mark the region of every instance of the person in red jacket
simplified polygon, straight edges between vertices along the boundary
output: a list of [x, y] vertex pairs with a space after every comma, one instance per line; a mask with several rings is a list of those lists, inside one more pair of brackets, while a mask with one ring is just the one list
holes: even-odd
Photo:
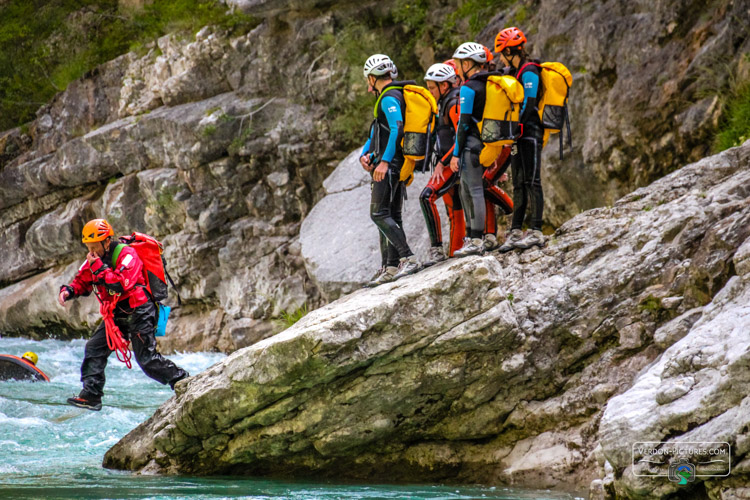
[[[93, 290], [101, 304], [101, 311], [113, 309], [114, 323], [125, 341], [130, 341], [135, 358], [145, 374], [163, 384], [168, 384], [174, 389], [175, 383], [189, 376], [187, 372], [162, 356], [156, 349], [155, 331], [157, 316], [157, 309], [146, 288], [142, 262], [135, 250], [125, 245], [112, 266], [113, 253], [116, 246], [113, 242], [114, 232], [110, 224], [104, 219], [93, 219], [84, 226], [82, 240], [88, 250], [86, 260], [71, 283], [60, 287], [58, 300], [63, 307], [66, 301], [82, 296], [88, 296]], [[107, 342], [106, 318], [97, 328], [86, 344], [84, 358], [81, 368], [82, 390], [78, 396], [67, 400], [72, 405], [97, 411], [101, 409], [106, 365], [112, 350]]]

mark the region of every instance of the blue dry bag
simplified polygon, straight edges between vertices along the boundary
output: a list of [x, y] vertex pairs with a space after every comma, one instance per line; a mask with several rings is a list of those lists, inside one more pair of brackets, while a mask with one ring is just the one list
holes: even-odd
[[158, 320], [155, 336], [164, 336], [166, 332], [166, 328], [168, 320], [169, 315], [172, 308], [163, 304], [159, 303], [158, 305], [159, 309]]

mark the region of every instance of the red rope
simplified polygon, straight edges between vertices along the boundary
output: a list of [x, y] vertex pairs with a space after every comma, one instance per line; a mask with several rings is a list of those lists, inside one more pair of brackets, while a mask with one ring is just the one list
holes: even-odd
[[122, 362], [130, 369], [132, 368], [131, 361], [131, 353], [128, 347], [128, 343], [123, 339], [121, 331], [116, 325], [114, 321], [114, 311], [117, 305], [117, 300], [107, 301], [100, 300], [100, 312], [104, 320], [107, 343], [108, 347], [111, 351], [115, 351], [117, 359]]

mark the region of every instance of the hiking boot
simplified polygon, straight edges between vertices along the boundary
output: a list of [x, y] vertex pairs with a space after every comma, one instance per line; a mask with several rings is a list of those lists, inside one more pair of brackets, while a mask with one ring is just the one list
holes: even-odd
[[102, 407], [101, 398], [96, 398], [89, 396], [85, 396], [82, 394], [77, 397], [69, 398], [67, 399], [67, 403], [73, 406], [83, 408], [94, 411], [100, 411]]
[[394, 277], [394, 281], [408, 275], [413, 274], [420, 270], [421, 267], [415, 255], [409, 257], [405, 257], [400, 259], [400, 263], [397, 274]]
[[184, 373], [177, 377], [173, 380], [169, 382], [169, 384], [172, 390], [174, 390], [176, 383], [190, 376], [188, 372], [182, 372]]
[[428, 252], [428, 260], [422, 264], [424, 267], [428, 267], [434, 265], [447, 259], [447, 255], [446, 255], [442, 245], [440, 246], [435, 246], [430, 248]]
[[516, 248], [518, 248], [517, 245], [523, 238], [523, 232], [519, 229], [512, 229], [507, 235], [504, 244], [497, 250], [501, 253], [506, 253]]
[[529, 230], [526, 236], [522, 239], [516, 243], [516, 247], [523, 250], [528, 249], [534, 246], [542, 247], [544, 244], [544, 238], [543, 233], [539, 230]]
[[398, 271], [398, 268], [394, 266], [388, 266], [374, 279], [367, 284], [368, 287], [375, 287], [385, 283], [393, 282]]
[[544, 238], [543, 233], [539, 230], [528, 230], [522, 239], [516, 243], [516, 247], [522, 250], [528, 249], [534, 246], [543, 247], [544, 245]]
[[464, 238], [464, 246], [460, 249], [454, 252], [454, 256], [459, 257], [465, 257], [471, 255], [477, 255], [483, 252], [484, 248], [483, 240], [479, 238]]
[[363, 285], [363, 287], [368, 288], [374, 287], [378, 285], [377, 281], [385, 271], [387, 267], [380, 267], [376, 272], [370, 279], [368, 282]]
[[493, 250], [498, 247], [497, 236], [494, 234], [489, 233], [484, 235], [483, 242], [483, 246], [484, 252], [489, 252]]

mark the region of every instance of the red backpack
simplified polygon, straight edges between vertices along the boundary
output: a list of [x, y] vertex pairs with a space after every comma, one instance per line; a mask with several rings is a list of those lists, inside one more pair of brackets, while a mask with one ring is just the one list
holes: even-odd
[[[163, 251], [163, 246], [157, 239], [142, 233], [134, 232], [129, 236], [120, 237], [120, 242], [113, 252], [112, 262], [114, 267], [115, 266], [120, 253], [126, 245], [134, 249], [143, 263], [143, 272], [147, 290], [155, 302], [160, 302], [166, 299], [168, 295], [167, 279], [174, 289], [175, 287], [174, 283], [166, 270], [166, 264], [162, 255]], [[181, 304], [181, 298], [177, 292], [178, 304]]]

